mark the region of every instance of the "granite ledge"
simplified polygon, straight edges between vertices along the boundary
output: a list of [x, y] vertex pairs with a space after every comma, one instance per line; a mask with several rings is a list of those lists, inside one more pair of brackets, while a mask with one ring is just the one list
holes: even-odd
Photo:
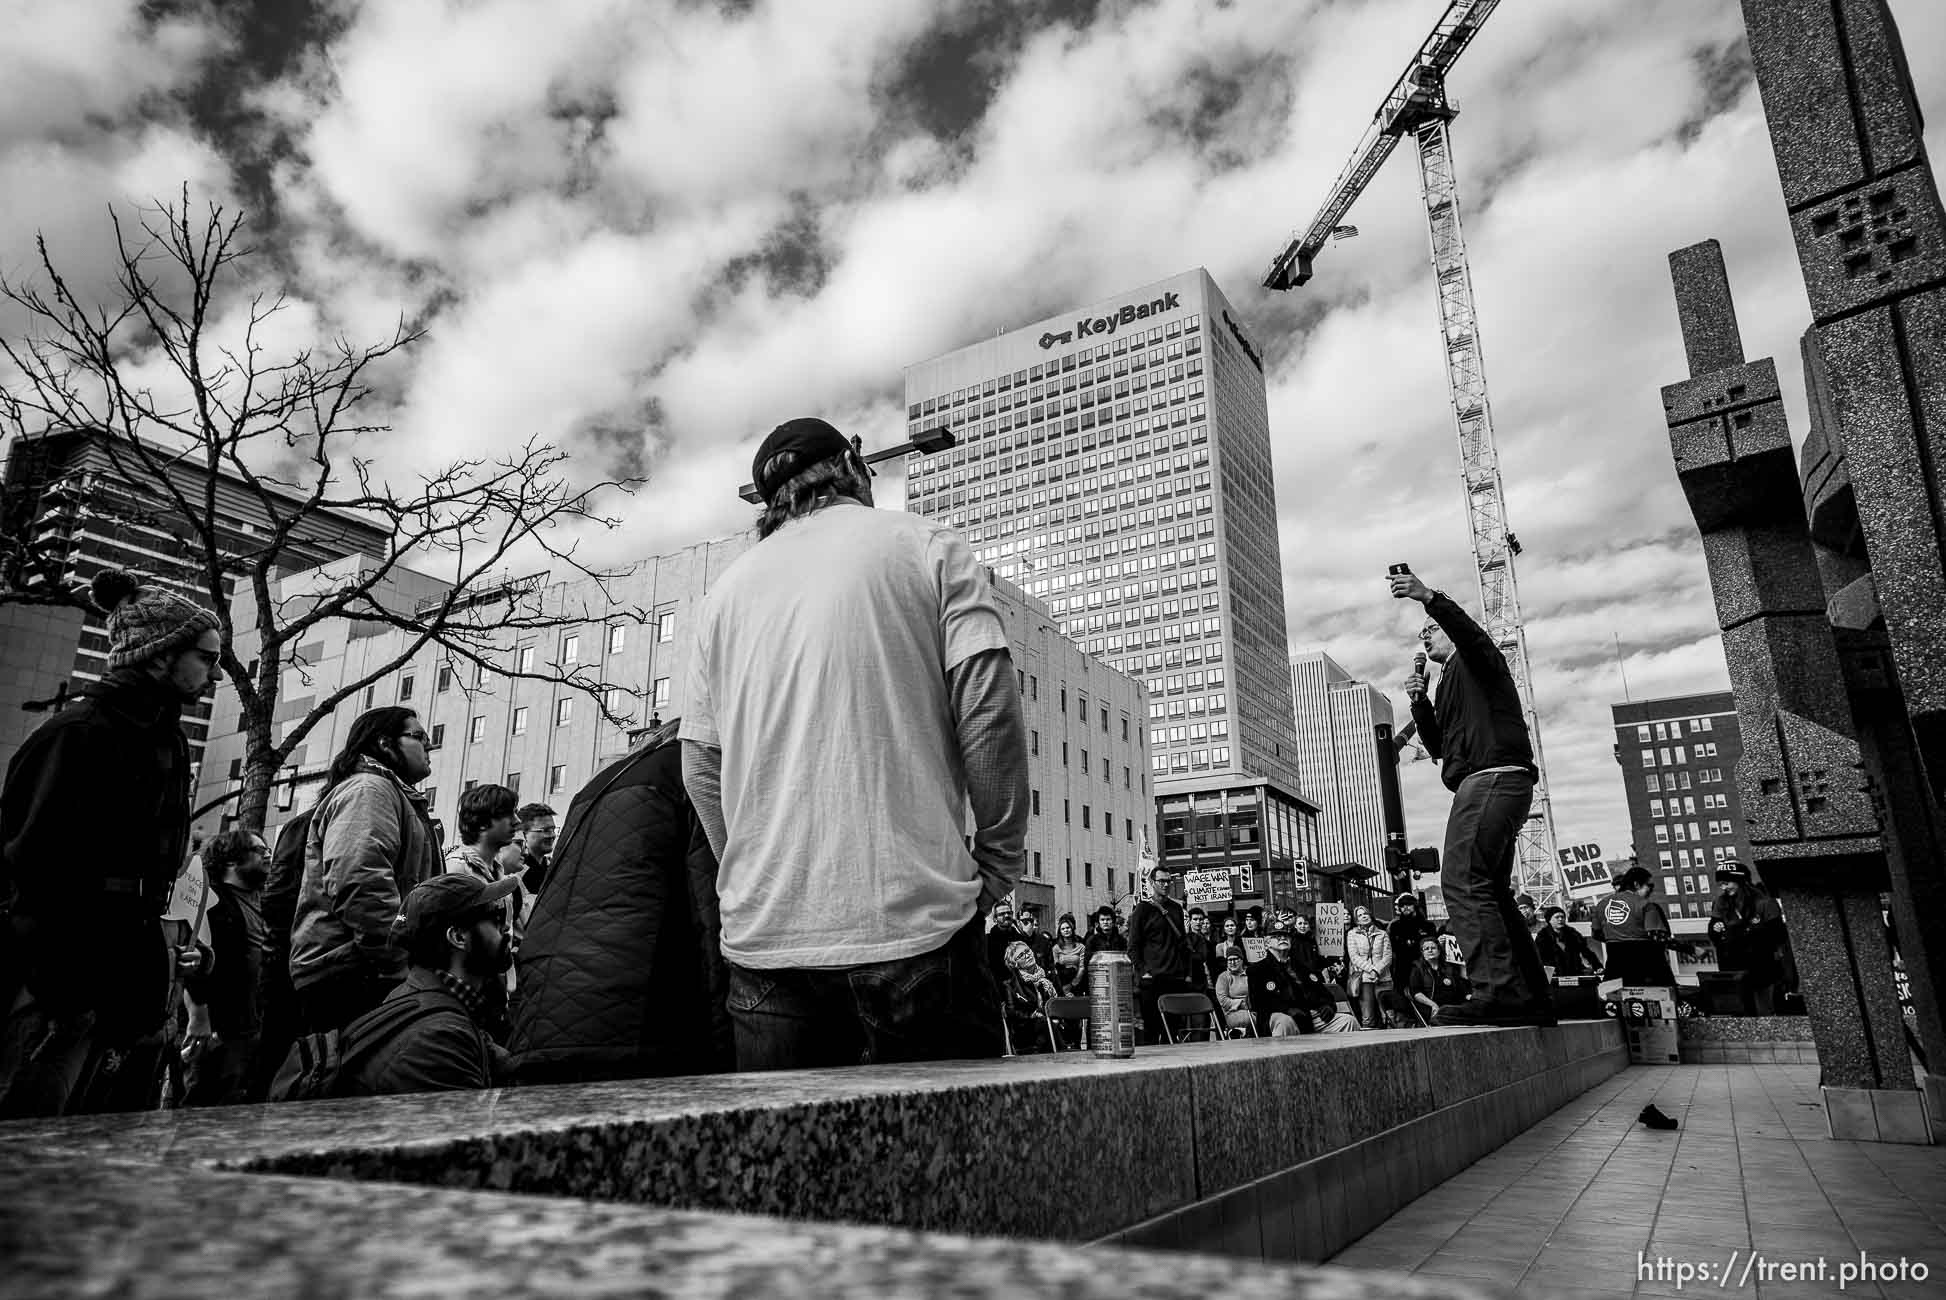
[[[443, 1297], [517, 1293], [632, 1295], [1173, 1295], [1222, 1287], [1232, 1295], [1477, 1297], [1504, 1292], [1471, 1284], [1076, 1246], [1213, 1191], [1197, 1185], [1199, 1125], [1228, 1118], [1205, 1100], [1229, 1078], [1327, 1085], [1354, 1073], [1361, 1052], [1426, 1068], [1436, 1057], [1467, 1076], [1446, 1081], [1458, 1093], [1492, 1088], [1558, 1060], [1587, 1060], [1618, 1051], [1618, 1029], [1603, 1022], [1554, 1030], [1432, 1030], [1146, 1049], [1124, 1062], [1082, 1056], [629, 1082], [0, 1124], [0, 1247], [9, 1295], [205, 1296], [220, 1286], [240, 1300], [262, 1295]], [[795, 1186], [791, 1200], [757, 1216], [736, 1205], [637, 1205], [646, 1186], [619, 1189], [571, 1179], [509, 1192], [535, 1158], [632, 1170], [694, 1165], [711, 1140], [745, 1141], [753, 1131], [762, 1139], [738, 1151], [750, 1178]], [[1129, 1187], [1072, 1166], [1068, 1183], [1046, 1179], [1045, 1145], [1017, 1142], [1025, 1127], [1065, 1112], [1079, 1141], [1089, 1141], [1085, 1105], [1105, 1090], [1143, 1101], [1141, 1140], [1115, 1156], [1135, 1169]], [[866, 1227], [869, 1201], [836, 1192], [858, 1182], [857, 1171], [820, 1161], [849, 1145], [906, 1161], [897, 1218]], [[1089, 1199], [1105, 1229], [1059, 1217], [1064, 1206]], [[1289, 1104], [1282, 1089], [1257, 1094], [1262, 1109]], [[658, 1148], [630, 1144], [646, 1133], [676, 1138]], [[931, 1219], [914, 1222], [901, 1197], [922, 1203]], [[906, 1147], [924, 1142], [933, 1154], [915, 1163]], [[1039, 1173], [1025, 1179], [1009, 1164], [1025, 1160]], [[813, 1177], [777, 1178], [792, 1163]], [[1426, 1091], [1422, 1073], [1401, 1099]], [[1104, 1195], [1077, 1197], [1081, 1179]], [[944, 1136], [923, 1126], [945, 1116]]]
[[[0, 1151], [15, 1143], [53, 1154], [118, 1157], [193, 1166], [636, 1202], [669, 1208], [843, 1220], [925, 1230], [986, 1232], [1090, 1240], [1387, 1129], [1462, 1096], [1543, 1072], [1551, 1063], [1615, 1050], [1620, 1034], [1612, 1022], [1586, 1022], [1554, 1029], [1393, 1031], [1146, 1049], [1121, 1062], [1074, 1055], [928, 1065], [698, 1077], [0, 1124]], [[1086, 1198], [1043, 1186], [1044, 1150], [1064, 1132], [1087, 1140], [1103, 1115], [1144, 1115], [1125, 1143], [1090, 1143], [1076, 1170], [1104, 1190]], [[1386, 1088], [1359, 1087], [1381, 1061], [1388, 1067]], [[1344, 1097], [1342, 1104], [1305, 1106], [1306, 1097]]]
[[410, 1297], [416, 1300], [463, 1300], [510, 1295], [632, 1297], [877, 1297], [934, 1295], [1122, 1300], [1221, 1294], [1228, 1300], [1383, 1300], [1487, 1300], [1506, 1291], [1461, 1281], [1132, 1250], [1077, 1250], [1071, 1245], [792, 1222], [518, 1195], [246, 1174], [39, 1155], [15, 1149], [0, 1161], [0, 1260], [5, 1260], [5, 1294], [18, 1300], [65, 1300], [78, 1295], [114, 1295], [120, 1300], [339, 1298]]

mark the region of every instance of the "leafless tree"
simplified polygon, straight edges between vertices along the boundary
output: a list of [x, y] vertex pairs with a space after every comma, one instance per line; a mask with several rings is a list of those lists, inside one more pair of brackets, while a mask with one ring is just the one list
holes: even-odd
[[[154, 505], [153, 521], [179, 536], [223, 632], [222, 668], [238, 700], [245, 744], [238, 816], [243, 825], [260, 829], [277, 775], [309, 734], [365, 688], [433, 647], [441, 663], [566, 685], [590, 696], [606, 718], [621, 723], [612, 692], [638, 693], [585, 666], [550, 661], [522, 667], [503, 653], [522, 634], [620, 615], [609, 585], [621, 573], [587, 567], [576, 556], [575, 532], [615, 525], [601, 504], [641, 480], [608, 478], [581, 486], [569, 481], [566, 452], [529, 436], [501, 455], [465, 458], [399, 486], [376, 469], [372, 443], [390, 427], [360, 418], [378, 372], [425, 336], [402, 318], [387, 340], [363, 346], [343, 337], [278, 358], [266, 354], [265, 327], [287, 305], [283, 294], [251, 287], [244, 215], [212, 203], [198, 210], [184, 194], [142, 211], [137, 232], [112, 213], [119, 263], [111, 302], [84, 303], [55, 263], [42, 234], [35, 283], [0, 279], [0, 291], [29, 321], [21, 337], [0, 339], [0, 350], [15, 372], [0, 393], [0, 428], [18, 438], [62, 430], [94, 430], [104, 437], [119, 476]], [[308, 671], [299, 651], [331, 619], [381, 624], [400, 631], [397, 653], [319, 697], [278, 736], [275, 724], [286, 670]], [[293, 534], [327, 521], [330, 513], [348, 514], [387, 530], [390, 539], [339, 585], [288, 586]], [[603, 604], [593, 609], [543, 609], [537, 582], [509, 579], [509, 566], [521, 561], [561, 578], [588, 578]], [[260, 509], [269, 527], [247, 536], [218, 518], [219, 477], [238, 485]], [[408, 562], [451, 583], [435, 598], [409, 604], [395, 594]], [[142, 381], [160, 364], [172, 393]], [[238, 323], [221, 339], [226, 310]]]

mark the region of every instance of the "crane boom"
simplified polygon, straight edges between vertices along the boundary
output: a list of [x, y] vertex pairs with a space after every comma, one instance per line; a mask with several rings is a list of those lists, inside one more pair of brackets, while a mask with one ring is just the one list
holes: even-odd
[[1499, 0], [1452, 0], [1445, 13], [1383, 102], [1311, 225], [1277, 256], [1264, 280], [1264, 287], [1288, 291], [1310, 280], [1312, 262], [1401, 138], [1412, 134], [1419, 153], [1421, 192], [1427, 215], [1451, 408], [1461, 454], [1462, 482], [1484, 617], [1483, 627], [1506, 656], [1520, 696], [1539, 775], [1530, 817], [1520, 833], [1516, 857], [1516, 889], [1542, 898], [1563, 893], [1552, 825], [1551, 805], [1514, 562], [1518, 550], [1509, 528], [1451, 154], [1450, 123], [1455, 114], [1445, 95], [1445, 76]]
[[1500, 0], [1454, 0], [1384, 100], [1325, 202], [1303, 235], [1293, 239], [1273, 262], [1263, 282], [1266, 288], [1284, 290], [1301, 286], [1311, 278], [1311, 262], [1405, 133], [1413, 130], [1426, 112], [1451, 113], [1445, 109], [1444, 77]]

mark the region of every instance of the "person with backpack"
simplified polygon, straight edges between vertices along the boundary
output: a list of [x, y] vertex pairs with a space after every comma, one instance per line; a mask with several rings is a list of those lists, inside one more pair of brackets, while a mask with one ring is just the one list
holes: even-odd
[[445, 873], [413, 888], [394, 927], [394, 938], [408, 960], [405, 975], [378, 1007], [354, 1020], [342, 1030], [315, 1031], [299, 1039], [272, 1089], [271, 1100], [373, 1096], [489, 1087], [507, 1074], [504, 1052], [493, 1043], [483, 1019], [489, 1014], [489, 992], [505, 975], [513, 956], [506, 925], [506, 901], [520, 885], [515, 875], [489, 883], [469, 873]]
[[431, 740], [416, 713], [402, 706], [381, 706], [359, 716], [350, 727], [343, 750], [332, 761], [326, 790], [312, 815], [291, 942], [290, 971], [305, 1029], [314, 1032], [340, 1028], [384, 1000], [403, 976], [404, 966], [391, 944], [392, 926], [405, 896], [418, 884], [439, 873], [439, 849], [418, 783], [431, 773]]

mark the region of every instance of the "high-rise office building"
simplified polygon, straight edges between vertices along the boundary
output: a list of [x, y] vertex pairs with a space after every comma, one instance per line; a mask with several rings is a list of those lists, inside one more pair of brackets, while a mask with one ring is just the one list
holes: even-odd
[[960, 528], [985, 562], [1048, 604], [1066, 635], [1090, 654], [1147, 683], [1151, 699], [1150, 764], [1159, 785], [1215, 774], [1263, 776], [1295, 792], [1298, 786], [1286, 677], [1287, 652], [1264, 379], [1260, 356], [1212, 279], [1199, 268], [907, 367], [906, 392], [911, 431], [947, 425], [961, 440], [955, 449], [910, 464], [909, 509]]
[[1287, 677], [1288, 653], [1262, 358], [1214, 281], [1199, 268], [909, 366], [905, 376], [910, 432], [945, 425], [960, 445], [909, 465], [909, 509], [956, 526], [995, 571], [1046, 602], [1064, 634], [1094, 658], [1146, 683], [1149, 698], [1148, 755], [1163, 823], [1162, 852], [1179, 866], [1228, 865], [1238, 905], [1280, 900], [1277, 891], [1302, 890], [1313, 857], [1312, 807], [1300, 795]]
[[[1659, 890], [1672, 918], [1707, 918], [1716, 890], [1714, 869], [1726, 860], [1735, 859], [1755, 870], [1735, 780], [1735, 768], [1743, 750], [1735, 697], [1727, 691], [1612, 705], [1617, 758], [1622, 768], [1637, 862], [1656, 872]], [[1691, 928], [1677, 925], [1679, 935]]]
[[1393, 724], [1393, 706], [1384, 692], [1352, 676], [1327, 654], [1321, 651], [1298, 654], [1290, 663], [1299, 774], [1305, 796], [1319, 807], [1320, 855], [1325, 866], [1354, 863], [1371, 869], [1387, 880], [1385, 816], [1374, 727]]
[[[197, 540], [174, 495], [201, 502], [208, 485], [208, 472], [199, 458], [171, 459], [167, 482], [147, 476], [134, 452], [116, 448], [108, 432], [79, 428], [15, 439], [9, 447], [0, 499], [0, 524], [10, 535], [31, 537], [63, 566], [70, 580], [84, 583], [105, 568], [133, 569], [202, 606], [210, 602]], [[304, 508], [301, 496], [250, 484], [226, 471], [216, 476], [213, 519], [226, 558], [258, 553], [275, 530], [262, 491], [302, 516], [281, 543], [274, 568], [277, 575], [299, 572], [348, 555], [386, 553], [390, 531], [370, 521], [336, 511]], [[99, 679], [107, 670], [109, 643], [102, 617], [89, 610], [79, 621], [58, 612], [21, 613], [28, 625], [9, 619], [9, 658], [30, 654], [42, 671], [37, 678], [9, 673], [6, 686], [24, 691], [47, 691], [46, 669], [55, 666], [74, 688]], [[40, 722], [35, 709], [22, 712], [21, 703], [58, 707], [59, 701], [20, 698], [0, 708], [0, 761]], [[183, 722], [194, 754], [199, 757], [210, 711], [207, 699], [185, 709]]]

